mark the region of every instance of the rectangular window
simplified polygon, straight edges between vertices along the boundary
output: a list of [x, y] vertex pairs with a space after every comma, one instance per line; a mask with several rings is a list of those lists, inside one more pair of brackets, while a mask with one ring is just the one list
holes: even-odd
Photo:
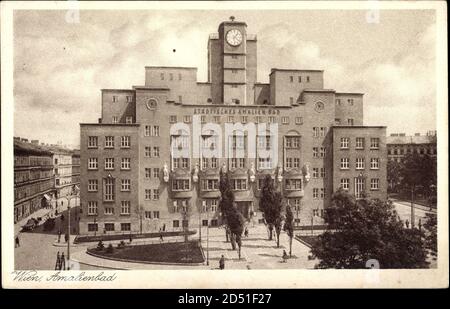
[[218, 159], [216, 158], [211, 158], [211, 168], [217, 168], [218, 164]]
[[187, 158], [181, 158], [181, 160], [182, 166], [180, 166], [184, 169], [187, 169], [189, 166], [189, 159]]
[[336, 125], [340, 125], [341, 123], [341, 122], [340, 118], [335, 118], [335, 123]]
[[146, 124], [145, 129], [144, 136], [150, 136], [151, 132], [151, 126], [147, 125]]
[[319, 178], [319, 168], [313, 168], [313, 174], [312, 172], [313, 178]]
[[155, 179], [159, 178], [160, 171], [159, 168], [154, 168], [153, 171], [153, 178], [157, 178]]
[[159, 147], [154, 147], [153, 150], [153, 157], [159, 157], [160, 154]]
[[325, 156], [326, 151], [326, 147], [320, 147], [320, 152], [319, 154], [320, 158], [324, 158]]
[[114, 208], [112, 207], [105, 207], [104, 212], [105, 215], [114, 215]]
[[350, 182], [349, 178], [342, 178], [340, 181], [340, 187], [343, 189], [348, 191], [349, 190]]
[[219, 189], [219, 183], [218, 179], [203, 179], [202, 182], [202, 190], [205, 191], [215, 191]]
[[121, 169], [124, 170], [129, 170], [130, 168], [131, 159], [129, 158], [122, 158], [121, 161]]
[[348, 137], [344, 137], [340, 139], [340, 145], [341, 149], [348, 149], [349, 147], [349, 139]]
[[292, 159], [294, 158], [286, 158], [286, 163], [285, 165], [286, 169], [292, 168], [293, 162], [292, 164]]
[[114, 148], [114, 136], [105, 136], [105, 146], [103, 147], [108, 148]]
[[354, 120], [352, 119], [348, 119], [348, 125], [353, 126], [354, 122]]
[[153, 200], [159, 200], [159, 189], [153, 189]]
[[97, 215], [98, 207], [98, 205], [97, 201], [88, 201], [88, 215]]
[[153, 216], [155, 219], [159, 219], [160, 215], [159, 216], [159, 211], [153, 211]]
[[247, 190], [247, 180], [245, 179], [233, 179], [232, 182], [232, 189], [235, 190]]
[[317, 188], [313, 188], [313, 197], [314, 199], [318, 199], [319, 197], [319, 189]]
[[325, 190], [326, 189], [322, 188], [320, 190], [320, 198], [323, 199], [325, 198]]
[[355, 196], [357, 199], [362, 198], [362, 195], [365, 189], [365, 187], [364, 178], [358, 177], [357, 177], [355, 179]]
[[272, 167], [272, 160], [269, 156], [269, 158], [258, 158], [258, 169], [271, 169]]
[[306, 76], [306, 80], [309, 84], [310, 81], [310, 77], [308, 76]]
[[313, 127], [313, 137], [319, 137], [319, 127]]
[[302, 81], [302, 80], [301, 76], [298, 76], [298, 82], [301, 83]]
[[145, 189], [145, 200], [151, 200], [151, 189]]
[[132, 103], [133, 101], [133, 96], [129, 96], [125, 97], [127, 98], [127, 103]]
[[169, 122], [172, 123], [176, 123], [177, 121], [177, 116], [176, 115], [173, 115], [169, 116]]
[[301, 179], [286, 179], [285, 182], [285, 189], [288, 190], [302, 190], [302, 183]]
[[294, 77], [292, 76], [290, 76], [290, 82], [292, 83], [294, 81]]
[[159, 126], [153, 126], [151, 130], [151, 136], [160, 136], [160, 130]]
[[151, 177], [151, 168], [145, 168], [145, 177], [146, 179], [150, 179]]
[[94, 192], [98, 191], [98, 180], [96, 179], [89, 179], [88, 182], [88, 192]]
[[121, 231], [131, 231], [131, 223], [121, 223]]
[[242, 116], [241, 119], [241, 123], [246, 124], [248, 121], [248, 116]]
[[173, 228], [179, 228], [179, 220], [173, 220]]
[[218, 200], [216, 199], [212, 199], [210, 202], [210, 211], [213, 212], [217, 212], [218, 206]]
[[145, 146], [144, 151], [145, 158], [146, 157], [151, 157], [151, 147], [149, 146]]
[[189, 179], [176, 179], [172, 180], [172, 190], [175, 191], [189, 191], [190, 189], [190, 183]]
[[334, 100], [336, 101], [336, 105], [340, 106], [341, 104], [341, 100], [339, 99]]
[[97, 170], [98, 168], [98, 158], [89, 158], [88, 161], [88, 169], [91, 170]]
[[294, 168], [299, 168], [300, 166], [300, 158], [294, 158], [293, 165]]
[[213, 120], [215, 124], [216, 122], [218, 125], [221, 121], [221, 117], [219, 116], [213, 116]]
[[227, 121], [229, 123], [234, 123], [234, 116], [228, 116]]
[[371, 190], [379, 190], [379, 179], [377, 178], [372, 178], [371, 181]]
[[359, 170], [366, 168], [364, 166], [364, 158], [356, 158], [356, 169]]
[[152, 218], [151, 211], [145, 211], [145, 213], [144, 214], [146, 219], [151, 219]]
[[121, 148], [129, 148], [130, 146], [130, 136], [121, 136]]
[[352, 99], [348, 99], [348, 102], [350, 106], [353, 106], [354, 100]]
[[320, 168], [320, 177], [322, 178], [326, 178], [326, 173], [325, 168], [321, 167], [323, 168]]
[[318, 147], [313, 147], [313, 156], [314, 158], [318, 158], [319, 156], [319, 152]]
[[118, 117], [117, 116], [113, 116], [112, 119], [112, 123], [115, 123], [113, 124], [118, 123]]
[[104, 161], [105, 165], [104, 166], [105, 170], [114, 170], [114, 158], [105, 158], [105, 163]]
[[96, 136], [89, 136], [88, 139], [88, 148], [97, 148], [98, 146], [98, 137]]
[[116, 95], [112, 96], [112, 102], [117, 102], [118, 100], [118, 96], [114, 96]]
[[291, 97], [289, 99], [291, 105], [295, 104], [294, 103], [294, 99], [295, 98]]
[[379, 169], [379, 158], [371, 158], [370, 167], [372, 169]]
[[373, 149], [379, 149], [379, 138], [371, 138], [370, 148]]
[[130, 179], [122, 179], [121, 182], [121, 191], [130, 191], [130, 183], [131, 183]]
[[282, 118], [282, 124], [287, 124], [285, 125], [289, 124], [289, 117], [285, 116], [283, 117]]
[[189, 115], [187, 115], [183, 117], [183, 121], [186, 123], [191, 123], [192, 121], [192, 117]]
[[364, 149], [365, 139], [362, 137], [357, 137], [356, 139], [356, 143], [355, 148], [358, 149]]
[[295, 124], [298, 125], [302, 125], [303, 123], [303, 117], [295, 117]]
[[340, 163], [340, 169], [349, 169], [349, 158], [341, 158]]
[[131, 116], [126, 116], [126, 123], [129, 124], [133, 123], [133, 117]]
[[98, 224], [94, 223], [96, 224], [89, 223], [88, 226], [88, 230], [89, 232], [93, 232], [98, 231]]
[[109, 177], [104, 179], [104, 201], [114, 201], [115, 197], [115, 182], [114, 178], [109, 178]]
[[321, 137], [325, 137], [326, 136], [327, 128], [325, 127], [320, 127], [320, 132], [319, 136]]
[[276, 117], [274, 116], [269, 116], [268, 118], [268, 122], [271, 123], [276, 123]]
[[[105, 231], [114, 231], [114, 223], [105, 223], [104, 226]], [[105, 215], [106, 213], [106, 208], [105, 210]]]

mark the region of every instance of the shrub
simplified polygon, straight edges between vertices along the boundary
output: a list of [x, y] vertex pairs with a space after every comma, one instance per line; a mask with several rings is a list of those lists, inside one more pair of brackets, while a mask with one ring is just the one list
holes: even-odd
[[111, 244], [109, 244], [106, 250], [106, 253], [113, 253], [114, 251], [113, 245]]
[[100, 240], [97, 246], [97, 250], [103, 250], [104, 249], [104, 245], [102, 241]]

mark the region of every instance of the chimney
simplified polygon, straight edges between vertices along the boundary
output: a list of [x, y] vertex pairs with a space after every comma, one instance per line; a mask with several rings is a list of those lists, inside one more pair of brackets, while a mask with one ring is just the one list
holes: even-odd
[[37, 145], [39, 145], [39, 140], [31, 140], [31, 143]]
[[21, 141], [24, 142], [28, 142], [28, 139], [24, 138], [21, 138]]
[[14, 137], [14, 141], [19, 141], [22, 139], [19, 137]]
[[398, 135], [403, 137], [407, 135], [404, 133], [398, 133], [400, 134]]
[[415, 133], [415, 136], [420, 136], [420, 133]]

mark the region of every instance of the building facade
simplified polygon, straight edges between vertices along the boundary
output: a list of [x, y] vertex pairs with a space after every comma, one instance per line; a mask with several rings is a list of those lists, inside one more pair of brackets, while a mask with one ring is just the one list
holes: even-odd
[[14, 222], [16, 223], [32, 214], [40, 208], [47, 207], [54, 187], [54, 180], [52, 171], [53, 167], [52, 160], [52, 154], [48, 151], [34, 144], [30, 143], [26, 139], [14, 138]]
[[424, 155], [427, 154], [433, 158], [437, 158], [437, 138], [436, 131], [430, 131], [425, 134], [416, 133], [412, 136], [408, 136], [404, 133], [394, 133], [390, 134], [387, 138], [388, 160], [395, 161], [399, 163], [401, 162], [406, 154], [416, 153], [420, 155]]
[[[332, 89], [324, 89], [323, 70], [271, 69], [268, 83], [257, 83], [257, 37], [247, 33], [247, 24], [231, 20], [221, 23], [217, 33], [210, 35], [208, 42], [208, 82], [197, 82], [197, 68], [185, 67], [145, 67], [145, 82], [143, 86], [134, 86], [130, 89], [102, 89], [102, 114], [98, 123], [80, 124], [81, 186], [82, 215], [80, 222], [80, 233], [85, 234], [98, 232], [113, 233], [183, 229], [183, 225], [216, 225], [220, 223], [218, 205], [220, 194], [218, 186], [220, 169], [229, 173], [238, 208], [247, 219], [256, 222], [263, 222], [262, 215], [258, 209], [262, 181], [267, 174], [271, 175], [287, 203], [293, 208], [296, 225], [310, 225], [312, 220], [318, 224], [322, 223], [323, 211], [330, 202], [331, 194], [343, 184], [353, 194], [367, 191], [372, 179], [374, 184], [369, 194], [382, 198], [386, 196], [386, 127], [363, 127], [363, 94], [338, 92]], [[342, 138], [348, 138], [348, 145], [359, 144], [363, 138], [366, 147], [349, 150], [341, 148]], [[347, 169], [335, 164], [342, 159], [349, 160]], [[377, 159], [377, 168], [371, 168], [372, 159]]]

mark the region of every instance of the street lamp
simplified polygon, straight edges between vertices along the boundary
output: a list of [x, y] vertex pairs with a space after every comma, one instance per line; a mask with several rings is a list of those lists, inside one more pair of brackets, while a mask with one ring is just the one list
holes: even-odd
[[76, 200], [79, 193], [79, 188], [76, 186], [74, 186], [72, 190], [72, 195], [70, 196], [65, 196], [64, 198], [67, 200], [68, 204], [68, 216], [67, 221], [68, 219], [67, 232], [68, 237], [67, 242], [67, 262], [68, 260], [67, 266], [67, 270], [70, 270], [70, 224], [70, 220], [71, 209], [70, 202], [74, 197], [75, 199], [75, 207], [77, 202]]

